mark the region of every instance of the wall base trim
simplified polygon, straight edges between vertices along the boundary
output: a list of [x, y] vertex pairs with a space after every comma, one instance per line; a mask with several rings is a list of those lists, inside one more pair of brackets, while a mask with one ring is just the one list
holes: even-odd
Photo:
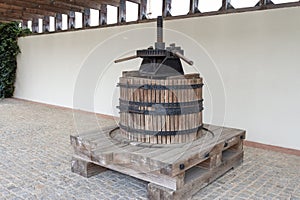
[[300, 150], [288, 148], [282, 147], [271, 145], [269, 145], [261, 143], [250, 141], [245, 140], [244, 143], [245, 146], [256, 148], [277, 152], [293, 155], [300, 156]]

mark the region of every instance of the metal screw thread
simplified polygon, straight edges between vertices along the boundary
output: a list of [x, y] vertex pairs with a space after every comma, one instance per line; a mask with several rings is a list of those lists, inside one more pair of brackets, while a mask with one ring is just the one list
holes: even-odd
[[158, 16], [157, 19], [157, 42], [159, 43], [163, 43], [163, 18], [162, 16]]

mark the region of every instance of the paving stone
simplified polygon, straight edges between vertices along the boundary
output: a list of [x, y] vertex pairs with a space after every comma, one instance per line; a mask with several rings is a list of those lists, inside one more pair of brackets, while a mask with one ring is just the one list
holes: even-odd
[[[70, 171], [70, 163], [73, 151], [70, 145], [69, 135], [76, 133], [97, 128], [115, 123], [114, 121], [96, 116], [92, 114], [81, 112], [13, 99], [5, 99], [0, 101], [0, 199], [52, 199], [64, 199], [69, 200], [76, 199], [127, 200], [147, 200], [147, 183], [113, 171], [107, 171], [88, 179], [82, 177]], [[206, 187], [194, 195], [193, 199], [220, 199], [225, 200], [230, 199], [281, 199], [300, 200], [300, 157], [253, 148], [245, 147], [245, 155], [243, 164], [234, 170], [230, 171], [215, 182]]]

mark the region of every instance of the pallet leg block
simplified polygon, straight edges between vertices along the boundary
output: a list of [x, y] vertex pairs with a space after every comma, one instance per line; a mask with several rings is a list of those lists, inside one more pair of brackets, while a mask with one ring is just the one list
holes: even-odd
[[174, 191], [170, 189], [164, 187], [151, 183], [149, 183], [148, 186], [147, 191], [148, 189], [148, 196], [149, 200], [175, 200], [174, 197]]
[[152, 183], [148, 183], [148, 198], [151, 200], [185, 200], [190, 199], [199, 191], [223, 175], [230, 170], [236, 168], [242, 163], [243, 159], [243, 152], [237, 152], [228, 159], [223, 161], [218, 167], [211, 168], [209, 169], [205, 169], [201, 167], [195, 167], [186, 172], [187, 177], [186, 178], [186, 182], [184, 186], [178, 190], [175, 191]]
[[88, 178], [103, 172], [107, 170], [106, 168], [100, 166], [90, 162], [84, 160], [79, 158], [73, 157], [71, 163], [71, 171], [80, 175], [84, 177]]

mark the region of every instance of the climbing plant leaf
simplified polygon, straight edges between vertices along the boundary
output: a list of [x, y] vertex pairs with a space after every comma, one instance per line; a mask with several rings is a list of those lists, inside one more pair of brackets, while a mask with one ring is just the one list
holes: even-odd
[[8, 23], [0, 23], [0, 98], [8, 98], [13, 96], [14, 92], [14, 84], [16, 79], [17, 59], [17, 55], [21, 52], [18, 43], [18, 37], [29, 35], [31, 33], [29, 29], [22, 29], [17, 22], [12, 22]]

